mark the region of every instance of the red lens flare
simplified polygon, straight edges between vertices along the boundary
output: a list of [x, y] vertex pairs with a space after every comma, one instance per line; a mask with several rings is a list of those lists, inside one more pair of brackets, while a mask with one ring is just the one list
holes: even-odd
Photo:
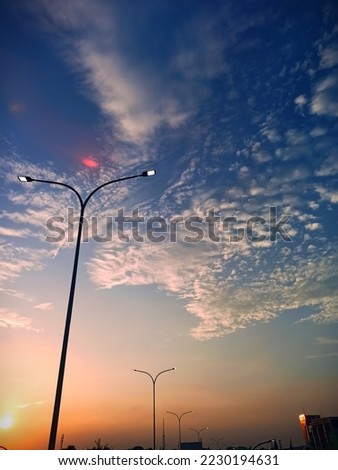
[[98, 162], [89, 157], [84, 157], [86, 158], [82, 158], [82, 160], [81, 160], [84, 165], [89, 168], [97, 168], [99, 166]]

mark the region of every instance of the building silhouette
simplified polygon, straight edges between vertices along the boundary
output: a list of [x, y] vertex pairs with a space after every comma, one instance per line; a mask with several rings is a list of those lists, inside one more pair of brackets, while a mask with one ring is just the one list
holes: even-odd
[[314, 415], [300, 414], [299, 419], [305, 446], [309, 448], [320, 450], [331, 450], [338, 449], [338, 417], [320, 417], [320, 415]]

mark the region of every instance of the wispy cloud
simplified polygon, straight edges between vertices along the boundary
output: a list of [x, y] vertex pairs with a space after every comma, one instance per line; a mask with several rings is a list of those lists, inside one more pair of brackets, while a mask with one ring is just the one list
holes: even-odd
[[0, 270], [0, 281], [14, 280], [16, 278], [20, 275], [22, 271], [39, 270], [43, 269], [47, 260], [56, 256], [58, 249], [53, 247], [49, 249], [45, 248], [36, 248], [36, 249], [29, 247], [15, 247], [10, 244], [2, 244], [0, 249], [3, 259]]
[[326, 176], [332, 176], [338, 174], [338, 155], [335, 150], [334, 152], [325, 159], [322, 164], [320, 168], [316, 171], [316, 175], [319, 176], [325, 177]]
[[320, 67], [325, 69], [327, 68], [331, 68], [338, 64], [338, 44], [331, 44], [330, 46], [322, 48], [320, 51]]
[[[195, 102], [197, 95], [190, 91], [190, 85], [184, 80], [175, 83], [168, 64], [168, 79], [163, 83], [164, 76], [160, 77], [153, 68], [152, 62], [138, 61], [133, 51], [124, 46], [130, 40], [122, 41], [126, 34], [120, 26], [119, 17], [122, 13], [118, 7], [114, 8], [115, 16], [107, 9], [103, 2], [96, 2], [95, 7], [88, 2], [73, 2], [71, 6], [66, 2], [61, 2], [57, 8], [44, 0], [39, 0], [36, 13], [41, 15], [45, 27], [64, 41], [65, 56], [68, 62], [82, 74], [84, 83], [91, 98], [100, 108], [103, 114], [109, 119], [115, 135], [119, 135], [119, 139], [137, 144], [144, 144], [146, 139], [160, 126], [164, 124], [175, 128], [186, 120], [191, 110], [191, 104]], [[201, 53], [205, 60], [204, 69], [207, 76], [216, 73], [215, 68], [220, 66], [221, 49], [216, 53], [217, 47], [211, 37], [211, 28], [207, 39], [205, 34], [199, 48], [195, 43], [194, 50], [201, 70]], [[72, 45], [68, 44], [65, 34], [70, 31], [74, 33]], [[183, 65], [179, 60], [179, 69], [191, 70], [191, 64]], [[106, 40], [108, 38], [121, 37], [120, 41]]]
[[53, 307], [52, 303], [48, 302], [44, 302], [46, 303], [42, 303], [35, 305], [34, 304], [34, 308], [38, 309], [39, 310], [47, 311], [52, 309]]
[[[242, 33], [265, 22], [268, 15], [250, 15], [238, 25], [228, 21], [230, 6], [224, 5], [216, 11], [206, 3], [202, 9], [204, 13], [191, 11], [186, 17], [177, 15], [179, 28], [173, 30], [169, 45], [161, 42], [161, 35], [152, 35], [152, 5], [145, 4], [140, 11], [140, 25], [133, 20], [132, 10], [121, 8], [119, 2], [107, 6], [106, 2], [99, 0], [94, 5], [86, 0], [82, 2], [76, 1], [71, 3], [61, 0], [57, 7], [46, 0], [38, 0], [30, 8], [44, 27], [58, 43], [58, 47], [66, 61], [82, 76], [82, 90], [99, 108], [108, 121], [107, 133], [114, 136], [114, 140], [121, 140], [138, 146], [138, 158], [146, 158], [150, 147], [148, 139], [156, 132], [163, 127], [177, 129], [188, 122], [195, 116], [199, 106], [211, 93], [210, 80], [224, 76], [229, 84], [229, 94], [234, 80], [226, 56], [235, 47], [243, 47]], [[149, 34], [143, 35], [144, 42], [139, 42], [138, 35], [146, 27]], [[156, 9], [160, 19], [166, 14], [166, 7]], [[124, 27], [130, 21], [135, 23], [131, 30]], [[130, 151], [126, 163], [133, 159]], [[244, 42], [250, 48], [252, 40]], [[68, 41], [71, 32], [72, 42]]]
[[315, 344], [320, 345], [325, 345], [323, 346], [330, 345], [334, 345], [338, 344], [338, 339], [334, 338], [324, 337], [316, 337], [315, 340]]
[[25, 229], [17, 229], [2, 227], [0, 227], [0, 236], [12, 237], [16, 237], [23, 238], [29, 235], [31, 235], [31, 233], [29, 230]]
[[0, 308], [0, 327], [7, 328], [20, 329], [24, 329], [36, 332], [39, 332], [40, 330], [33, 327], [32, 324], [32, 319], [28, 317], [21, 316], [15, 312], [12, 311], [6, 308]]
[[11, 288], [7, 286], [8, 287], [0, 287], [0, 292], [9, 296], [27, 301], [27, 302], [31, 302], [34, 300], [33, 299], [32, 295], [28, 294], [25, 292], [19, 291], [16, 289]]
[[41, 401], [36, 401], [36, 402], [20, 404], [16, 405], [15, 408], [22, 409], [31, 408], [29, 407], [39, 406], [44, 404], [47, 402]]
[[334, 353], [331, 353], [315, 355], [309, 355], [305, 357], [308, 359], [319, 359], [331, 357], [336, 357], [338, 356], [338, 352]]

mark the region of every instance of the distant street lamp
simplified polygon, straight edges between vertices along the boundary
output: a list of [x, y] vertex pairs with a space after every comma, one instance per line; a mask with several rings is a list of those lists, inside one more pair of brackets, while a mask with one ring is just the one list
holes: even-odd
[[200, 436], [200, 433], [203, 431], [208, 429], [208, 427], [205, 427], [199, 430], [194, 429], [192, 428], [188, 428], [191, 430], [197, 433], [198, 441], [198, 442], [202, 442], [202, 440]]
[[152, 392], [153, 402], [153, 450], [157, 449], [156, 448], [156, 429], [155, 404], [155, 400], [156, 386], [155, 388], [157, 378], [162, 374], [176, 369], [176, 367], [160, 371], [154, 378], [149, 372], [141, 370], [136, 369], [132, 369], [133, 371], [145, 374], [149, 376], [152, 381], [152, 388], [153, 394]]
[[270, 443], [269, 444], [271, 445], [271, 449], [279, 449], [279, 448], [278, 444], [277, 439], [272, 439], [265, 441], [261, 442], [254, 446], [252, 450], [254, 450], [261, 446], [262, 445]]
[[213, 439], [211, 438], [210, 440], [216, 443], [217, 447], [217, 451], [218, 450], [220, 449], [219, 445], [220, 441], [224, 439], [224, 437], [223, 437], [219, 439]]
[[178, 426], [179, 432], [179, 449], [181, 449], [181, 441], [182, 443], [181, 434], [181, 420], [183, 416], [187, 414], [192, 413], [192, 411], [188, 411], [183, 413], [179, 416], [175, 413], [168, 411], [166, 412], [169, 414], [175, 415], [178, 419], [178, 423], [179, 427]]
[[83, 200], [81, 196], [77, 190], [71, 186], [65, 183], [47, 180], [35, 179], [29, 176], [18, 176], [19, 182], [37, 182], [58, 185], [68, 188], [75, 193], [79, 200], [81, 209], [80, 213], [76, 245], [71, 283], [64, 331], [62, 348], [59, 369], [55, 398], [53, 415], [50, 433], [48, 448], [50, 450], [54, 450], [56, 445], [56, 439], [59, 416], [64, 376], [70, 327], [71, 321], [76, 282], [78, 264], [81, 241], [82, 229], [84, 218], [84, 213], [87, 203], [96, 192], [107, 185], [130, 179], [141, 177], [154, 176], [157, 172], [154, 170], [149, 170], [137, 175], [125, 177], [114, 180], [112, 180], [102, 184], [96, 188]]

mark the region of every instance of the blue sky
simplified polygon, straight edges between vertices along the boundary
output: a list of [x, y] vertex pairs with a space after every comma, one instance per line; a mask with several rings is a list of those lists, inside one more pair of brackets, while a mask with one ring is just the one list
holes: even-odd
[[[0, 238], [2, 251], [0, 329], [6, 363], [1, 375], [8, 378], [0, 414], [14, 413], [23, 402], [42, 416], [34, 441], [25, 442], [25, 420], [17, 416], [15, 426], [1, 437], [14, 446], [42, 448], [51, 407], [69, 285], [74, 245], [67, 230], [70, 213], [78, 214], [77, 201], [70, 191], [38, 183], [18, 183], [17, 174], [72, 184], [84, 197], [101, 183], [155, 167], [157, 177], [131, 180], [102, 189], [87, 206], [88, 237], [82, 246], [68, 366], [70, 377], [64, 393], [64, 421], [80, 443], [91, 439], [91, 434], [82, 434], [76, 395], [85, 380], [81, 375], [72, 383], [71, 367], [79, 366], [99, 384], [109, 367], [111, 354], [120, 379], [113, 406], [107, 397], [107, 385], [95, 389], [95, 400], [83, 405], [93, 417], [98, 403], [105, 410], [117, 407], [126, 438], [105, 423], [106, 412], [97, 418], [96, 431], [116, 441], [121, 448], [148, 437], [150, 402], [145, 377], [130, 377], [131, 367], [155, 371], [176, 365], [175, 379], [158, 407], [183, 409], [194, 405], [197, 412], [189, 416], [191, 427], [208, 426], [220, 437], [226, 434], [228, 443], [261, 441], [270, 433], [299, 439], [297, 417], [300, 412], [338, 414], [333, 391], [337, 385], [338, 328], [337, 258], [338, 152], [338, 23], [335, 2], [311, 1], [254, 2], [214, 1], [55, 1], [14, 1], [1, 6], [1, 59], [2, 63], [0, 120], [2, 195]], [[138, 227], [142, 242], [134, 238], [131, 221], [123, 226], [128, 242], [118, 236], [116, 217], [120, 208], [127, 217], [142, 217]], [[140, 427], [131, 437], [127, 423], [133, 406], [138, 407]], [[66, 233], [62, 240], [49, 242], [51, 218]], [[273, 235], [273, 214], [289, 238]], [[102, 237], [112, 232], [111, 238], [99, 244], [92, 235], [96, 223]], [[136, 384], [145, 386], [136, 398], [127, 394]], [[270, 413], [278, 396], [278, 418]], [[256, 431], [249, 432], [246, 422], [248, 415]], [[32, 376], [40, 369], [48, 380]], [[219, 418], [219, 411], [232, 418], [228, 422]], [[31, 367], [17, 359], [26, 354]], [[176, 433], [168, 416], [168, 433]], [[71, 409], [76, 419], [68, 418]]]

